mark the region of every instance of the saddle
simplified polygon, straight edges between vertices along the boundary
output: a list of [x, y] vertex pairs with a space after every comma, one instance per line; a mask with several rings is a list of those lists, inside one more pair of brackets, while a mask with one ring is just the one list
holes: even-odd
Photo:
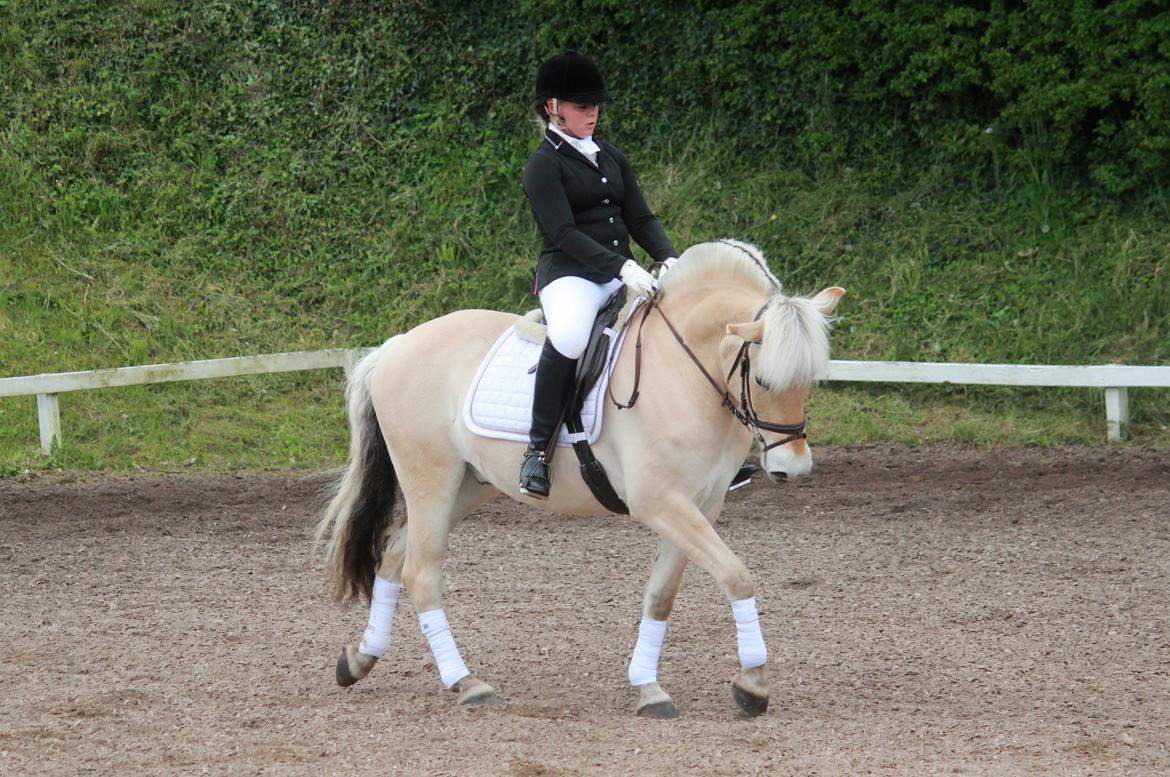
[[[577, 365], [574, 384], [563, 412], [563, 422], [568, 432], [568, 438], [579, 460], [582, 478], [596, 498], [606, 509], [618, 514], [629, 514], [628, 507], [614, 490], [603, 467], [593, 454], [582, 419], [582, 409], [586, 398], [597, 382], [606, 371], [611, 351], [611, 342], [619, 335], [614, 326], [618, 320], [627, 321], [629, 316], [621, 317], [627, 302], [627, 290], [624, 285], [612, 295], [599, 312], [594, 322], [586, 348]], [[555, 445], [546, 455], [546, 461], [551, 462], [555, 449]], [[518, 326], [517, 333], [524, 337], [528, 332], [521, 332]]]
[[[555, 436], [560, 446], [573, 447], [581, 464], [582, 477], [601, 504], [613, 513], [628, 514], [628, 508], [616, 494], [590, 447], [600, 436], [610, 367], [618, 352], [640, 298], [627, 299], [624, 286], [609, 298], [595, 319], [587, 346], [578, 362], [572, 387], [565, 398]], [[463, 408], [463, 423], [470, 432], [479, 436], [516, 442], [528, 442], [535, 367], [547, 331], [538, 308], [519, 318], [513, 326], [503, 332], [484, 357], [470, 385]]]

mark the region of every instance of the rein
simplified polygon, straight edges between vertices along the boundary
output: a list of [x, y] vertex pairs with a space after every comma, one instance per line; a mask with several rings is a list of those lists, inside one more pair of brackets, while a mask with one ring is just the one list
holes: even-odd
[[[611, 382], [607, 387], [609, 398], [619, 410], [633, 407], [638, 398], [641, 366], [642, 330], [652, 310], [656, 310], [682, 349], [720, 397], [722, 407], [726, 408], [732, 416], [749, 430], [761, 446], [761, 453], [796, 440], [807, 438], [804, 420], [794, 424], [782, 424], [766, 421], [760, 418], [752, 403], [750, 384], [750, 361], [748, 353], [750, 343], [745, 341], [736, 356], [728, 373], [725, 383], [729, 382], [736, 369], [740, 369], [741, 379], [740, 403], [737, 407], [729, 391], [713, 377], [686, 343], [677, 329], [661, 309], [656, 295], [647, 300], [638, 329], [635, 345], [635, 369], [634, 384], [628, 403], [622, 404], [613, 397]], [[761, 430], [789, 435], [770, 444], [764, 440]], [[759, 319], [767, 306], [767, 302], [757, 313], [753, 321]]]

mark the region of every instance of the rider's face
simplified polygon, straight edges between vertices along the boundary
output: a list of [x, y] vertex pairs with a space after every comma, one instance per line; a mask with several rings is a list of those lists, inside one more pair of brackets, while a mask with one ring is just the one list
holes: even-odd
[[550, 114], [561, 129], [573, 136], [579, 138], [587, 138], [592, 135], [599, 117], [599, 104], [581, 104], [561, 100], [557, 101], [549, 100], [546, 106]]

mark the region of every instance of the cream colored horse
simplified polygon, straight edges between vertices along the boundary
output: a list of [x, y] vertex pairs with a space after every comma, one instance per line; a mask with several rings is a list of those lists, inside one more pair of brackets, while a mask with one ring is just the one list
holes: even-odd
[[[662, 280], [661, 314], [651, 310], [642, 329], [641, 397], [631, 410], [610, 409], [594, 450], [631, 515], [658, 535], [658, 548], [644, 596], [643, 623], [629, 678], [638, 691], [637, 714], [650, 717], [674, 717], [675, 706], [656, 681], [658, 654], [680, 580], [688, 560], [710, 572], [733, 607], [742, 668], [732, 684], [733, 697], [747, 715], [761, 714], [767, 707], [766, 651], [756, 615], [753, 576], [714, 531], [730, 481], [757, 438], [772, 444], [786, 435], [747, 428], [721, 404], [722, 399], [663, 322], [668, 318], [710, 376], [740, 405], [741, 382], [735, 357], [749, 343], [752, 401], [758, 419], [781, 424], [799, 424], [807, 391], [825, 372], [828, 360], [828, 318], [844, 291], [833, 286], [810, 298], [785, 296], [756, 248], [733, 240], [692, 246]], [[467, 392], [483, 356], [516, 315], [470, 309], [432, 320], [389, 340], [361, 361], [351, 373], [347, 395], [352, 439], [349, 465], [318, 527], [318, 540], [328, 537], [327, 572], [338, 599], [372, 598], [370, 625], [361, 645], [347, 644], [337, 662], [337, 682], [347, 686], [366, 676], [387, 646], [400, 583], [410, 594], [444, 682], [464, 704], [494, 702], [495, 691], [465, 668], [442, 610], [442, 567], [450, 532], [460, 520], [500, 492], [534, 507], [559, 513], [604, 514], [604, 510], [583, 482], [571, 450], [555, 456], [551, 499], [538, 502], [519, 493], [517, 475], [523, 444], [474, 436], [461, 420]], [[760, 463], [772, 479], [801, 477], [811, 470], [811, 454], [803, 438], [764, 451]], [[634, 382], [634, 349], [629, 342], [618, 358], [612, 377], [614, 395], [625, 400]], [[399, 488], [406, 509], [394, 509]]]

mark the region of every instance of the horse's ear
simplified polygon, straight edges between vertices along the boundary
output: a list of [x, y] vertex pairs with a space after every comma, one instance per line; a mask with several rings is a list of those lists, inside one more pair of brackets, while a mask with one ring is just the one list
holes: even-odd
[[727, 334], [735, 336], [746, 342], [758, 343], [762, 342], [764, 330], [764, 324], [762, 320], [759, 320], [750, 322], [737, 324], [729, 324], [726, 329]]
[[846, 291], [843, 287], [832, 286], [825, 289], [818, 293], [812, 300], [813, 306], [822, 314], [828, 316], [834, 311], [839, 301], [845, 295]]

